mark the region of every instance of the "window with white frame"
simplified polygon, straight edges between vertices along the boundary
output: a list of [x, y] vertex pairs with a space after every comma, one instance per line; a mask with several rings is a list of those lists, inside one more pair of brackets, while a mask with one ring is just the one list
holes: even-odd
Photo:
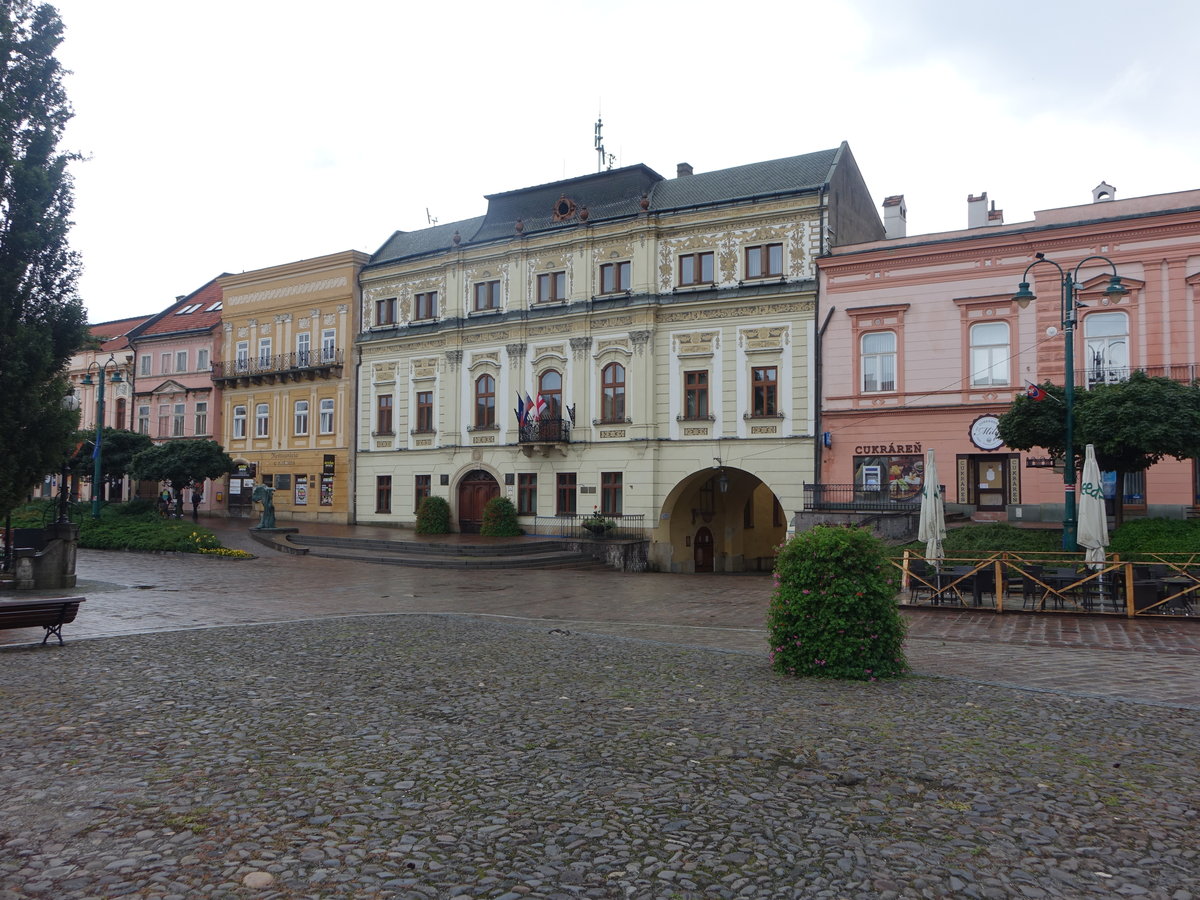
[[863, 392], [883, 392], [896, 390], [896, 336], [894, 332], [872, 332], [861, 335], [860, 343], [861, 387]]
[[322, 334], [321, 359], [325, 363], [331, 363], [335, 361], [336, 353], [336, 329], [323, 329]]
[[139, 358], [139, 375], [144, 376], [151, 376], [152, 358], [151, 354], [142, 354]]
[[334, 434], [334, 398], [322, 398], [319, 403], [319, 430], [321, 434]]
[[171, 368], [172, 356], [171, 352], [162, 352], [160, 355], [160, 374], [171, 374], [172, 370]]
[[263, 438], [269, 436], [269, 405], [266, 403], [260, 403], [256, 405], [256, 412], [255, 416], [256, 422], [256, 428], [255, 433], [256, 437]]
[[185, 373], [189, 371], [188, 364], [188, 351], [185, 349], [176, 351], [175, 366], [175, 371], [181, 373]]
[[232, 423], [232, 435], [234, 439], [244, 439], [247, 435], [247, 407], [244, 405], [238, 405], [233, 407]]
[[258, 361], [257, 366], [261, 369], [269, 369], [271, 365], [272, 347], [272, 341], [270, 337], [261, 337], [258, 342]]
[[171, 404], [167, 403], [160, 403], [158, 407], [158, 427], [157, 436], [161, 438], [169, 437], [170, 433]]
[[197, 371], [202, 372], [207, 371], [210, 367], [210, 352], [208, 348], [199, 348], [197, 352]]
[[300, 332], [296, 337], [297, 366], [305, 367], [310, 365], [311, 337], [309, 332]]
[[194, 411], [194, 434], [199, 436], [208, 434], [207, 411], [208, 401], [199, 401], [195, 404]]
[[248, 370], [249, 366], [249, 341], [240, 341], [236, 343], [235, 352], [235, 367], [237, 371], [244, 372]]
[[138, 417], [137, 432], [143, 434], [150, 434], [150, 421], [151, 409], [150, 405], [140, 405], [137, 407], [138, 413]]
[[1010, 383], [1009, 364], [1010, 354], [1009, 327], [1008, 323], [1000, 321], [973, 324], [970, 329], [970, 344], [971, 386], [976, 387], [1003, 386]]
[[309, 400], [296, 400], [294, 403], [294, 434], [298, 436], [307, 435], [309, 426]]
[[1123, 312], [1098, 312], [1087, 315], [1083, 321], [1088, 386], [1124, 381], [1128, 379], [1130, 368], [1128, 315]]
[[171, 437], [184, 437], [184, 426], [186, 411], [185, 403], [177, 403], [173, 405], [172, 413], [171, 432]]

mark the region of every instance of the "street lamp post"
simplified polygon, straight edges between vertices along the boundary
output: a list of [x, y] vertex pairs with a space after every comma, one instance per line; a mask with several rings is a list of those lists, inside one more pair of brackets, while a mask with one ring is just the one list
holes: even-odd
[[[71, 454], [69, 452], [63, 462], [60, 486], [59, 503], [57, 522], [61, 524], [69, 523], [69, 494], [68, 483]], [[73, 411], [77, 411], [81, 405], [72, 388], [64, 398], [62, 402], [64, 408]]]
[[1064, 402], [1066, 418], [1064, 456], [1064, 507], [1062, 549], [1073, 552], [1077, 549], [1076, 474], [1074, 455], [1074, 333], [1076, 321], [1076, 310], [1083, 305], [1077, 299], [1079, 272], [1086, 263], [1096, 260], [1105, 263], [1112, 269], [1108, 287], [1102, 292], [1109, 298], [1118, 299], [1130, 292], [1122, 285], [1114, 263], [1106, 257], [1097, 255], [1088, 256], [1077, 264], [1070, 273], [1038, 251], [1035, 261], [1026, 267], [1017, 293], [1011, 298], [1024, 310], [1037, 296], [1031, 291], [1028, 279], [1029, 272], [1038, 265], [1049, 264], [1057, 270], [1061, 286], [1060, 308], [1061, 322], [1065, 343]]
[[88, 369], [80, 382], [85, 385], [92, 385], [92, 367], [96, 367], [98, 392], [97, 397], [96, 432], [93, 452], [92, 517], [97, 520], [100, 516], [101, 499], [100, 495], [102, 480], [102, 431], [104, 423], [105, 405], [105, 377], [110, 364], [113, 370], [109, 380], [115, 385], [123, 382], [115, 357], [111, 354], [109, 359], [103, 363], [94, 362], [88, 365]]

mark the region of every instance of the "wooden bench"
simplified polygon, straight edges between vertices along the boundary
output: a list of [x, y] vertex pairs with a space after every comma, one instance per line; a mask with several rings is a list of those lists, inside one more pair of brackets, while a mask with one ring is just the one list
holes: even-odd
[[64, 644], [61, 633], [62, 626], [75, 620], [80, 605], [87, 598], [81, 597], [11, 601], [0, 601], [0, 629], [30, 628], [39, 627], [46, 629], [42, 642], [44, 646], [52, 634], [56, 636], [60, 645]]

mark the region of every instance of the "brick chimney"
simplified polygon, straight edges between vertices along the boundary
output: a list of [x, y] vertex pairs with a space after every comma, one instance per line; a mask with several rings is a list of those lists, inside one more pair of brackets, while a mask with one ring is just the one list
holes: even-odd
[[907, 210], [903, 194], [886, 197], [882, 204], [884, 217], [885, 237], [889, 239], [896, 238], [902, 238], [906, 236], [906, 222]]
[[693, 175], [693, 169], [692, 165], [686, 162], [677, 163], [677, 177], [684, 177]]

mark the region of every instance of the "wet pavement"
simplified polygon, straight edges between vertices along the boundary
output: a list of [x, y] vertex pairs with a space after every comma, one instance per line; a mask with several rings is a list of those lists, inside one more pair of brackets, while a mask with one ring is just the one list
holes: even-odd
[[[580, 633], [617, 636], [766, 656], [766, 615], [771, 589], [770, 576], [630, 574], [604, 570], [495, 570], [484, 572], [400, 568], [274, 553], [251, 540], [245, 520], [212, 519], [202, 522], [217, 531], [225, 545], [261, 555], [251, 561], [182, 554], [162, 555], [80, 550], [76, 594], [88, 597], [76, 622], [64, 628], [66, 640], [232, 625], [277, 623], [384, 614], [443, 614], [528, 623]], [[1101, 697], [1200, 709], [1200, 621], [1008, 614], [920, 609], [903, 611], [910, 628], [905, 652], [917, 673], [1082, 697]], [[411, 532], [375, 527], [304, 524], [304, 533], [392, 539], [412, 538]], [[28, 645], [40, 631], [0, 631], [0, 646]]]

